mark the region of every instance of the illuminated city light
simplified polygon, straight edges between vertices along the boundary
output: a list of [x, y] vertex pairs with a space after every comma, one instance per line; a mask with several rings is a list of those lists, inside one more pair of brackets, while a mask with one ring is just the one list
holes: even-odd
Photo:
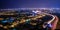
[[[18, 25], [25, 24], [23, 25], [28, 24], [29, 24], [33, 26], [36, 26], [38, 24], [44, 20], [43, 18], [42, 20], [43, 17], [48, 16], [50, 17], [51, 15], [53, 18], [50, 20], [46, 21], [49, 28], [50, 27], [51, 27], [50, 23], [51, 25], [51, 21], [52, 23], [55, 18], [53, 16], [55, 15], [52, 16], [51, 14], [47, 13], [49, 12], [54, 12], [54, 10], [55, 8], [38, 8], [39, 9], [35, 8], [27, 8], [27, 10], [24, 8], [25, 9], [22, 8], [24, 10], [26, 10], [21, 12], [21, 11], [15, 11], [15, 12], [13, 11], [17, 9], [14, 9], [12, 12], [10, 8], [10, 11], [9, 11], [5, 13], [4, 14], [5, 11], [2, 12], [4, 13], [0, 13], [2, 15], [8, 15], [6, 16], [5, 17], [5, 21], [3, 17], [1, 18], [0, 19], [2, 23], [1, 23], [0, 27], [2, 27], [6, 29], [10, 28], [14, 28], [18, 26]], [[31, 22], [32, 20], [35, 21], [37, 22]], [[6, 23], [9, 23], [7, 24], [4, 26], [5, 22]], [[46, 22], [40, 24], [42, 24], [42, 25]], [[45, 28], [45, 24], [44, 27], [45, 29], [47, 26]], [[30, 11], [27, 11], [28, 9]], [[19, 9], [20, 10], [21, 10], [21, 8]], [[60, 8], [56, 8], [57, 9], [58, 9]], [[7, 10], [9, 10], [8, 8]], [[3, 22], [4, 24], [2, 24]], [[2, 10], [3, 10], [3, 9], [2, 8]], [[5, 10], [6, 10], [6, 9], [5, 8]], [[45, 14], [45, 12], [46, 12], [46, 13]], [[31, 13], [31, 14], [30, 15], [30, 13]], [[11, 16], [11, 14], [12, 14], [12, 15]], [[10, 16], [9, 17], [9, 15], [10, 15]], [[16, 16], [15, 17], [15, 15], [16, 15]], [[10, 24], [10, 25], [9, 26], [9, 24]], [[39, 22], [39, 23], [38, 23], [38, 22]]]

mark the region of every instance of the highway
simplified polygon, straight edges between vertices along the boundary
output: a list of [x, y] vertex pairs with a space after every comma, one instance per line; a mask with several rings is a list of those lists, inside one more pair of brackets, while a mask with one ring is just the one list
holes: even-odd
[[[46, 22], [49, 24], [52, 24], [51, 30], [55, 30], [59, 19], [57, 16], [46, 13], [42, 12], [42, 13], [53, 17], [50, 21]], [[38, 10], [38, 12], [39, 12], [39, 11]], [[41, 12], [40, 11], [40, 13], [41, 13]]]

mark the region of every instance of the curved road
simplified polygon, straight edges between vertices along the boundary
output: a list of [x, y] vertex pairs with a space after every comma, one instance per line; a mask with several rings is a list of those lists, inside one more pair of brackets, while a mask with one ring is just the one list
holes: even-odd
[[[54, 17], [49, 21], [46, 23], [50, 24], [51, 22], [52, 25], [51, 30], [55, 30], [57, 25], [58, 19], [59, 21], [58, 17], [47, 13], [42, 12], [44, 14]], [[41, 13], [40, 11], [36, 11], [39, 12]]]

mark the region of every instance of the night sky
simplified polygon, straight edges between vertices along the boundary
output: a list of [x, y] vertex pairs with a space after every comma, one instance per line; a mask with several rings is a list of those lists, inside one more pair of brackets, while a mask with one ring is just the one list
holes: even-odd
[[60, 0], [0, 0], [0, 9], [11, 8], [60, 8]]

